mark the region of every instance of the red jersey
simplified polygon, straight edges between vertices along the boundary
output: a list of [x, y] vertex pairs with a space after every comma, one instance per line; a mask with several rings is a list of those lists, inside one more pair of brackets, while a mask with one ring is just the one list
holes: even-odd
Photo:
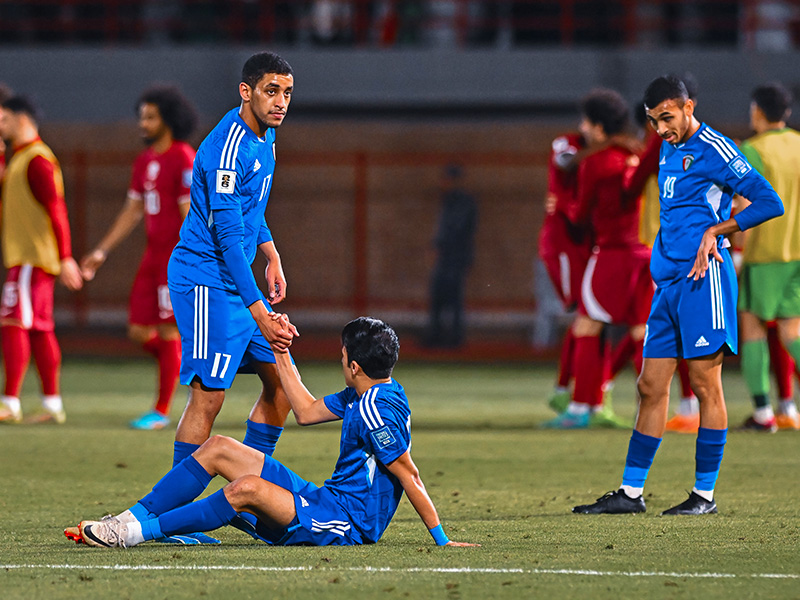
[[144, 151], [135, 159], [128, 196], [144, 202], [145, 226], [149, 250], [170, 252], [179, 240], [179, 232], [182, 222], [179, 205], [190, 200], [190, 188], [195, 150], [185, 142], [174, 141], [167, 151], [160, 154], [149, 148]]
[[542, 228], [540, 240], [540, 252], [544, 254], [550, 251], [559, 251], [565, 244], [580, 245], [584, 242], [583, 228], [573, 226], [569, 219], [569, 215], [574, 212], [577, 198], [576, 190], [577, 178], [577, 169], [566, 170], [562, 167], [585, 145], [582, 136], [576, 132], [557, 137], [552, 143], [550, 158], [548, 164], [548, 195], [552, 195], [555, 199], [555, 212], [546, 214]]
[[638, 199], [627, 201], [623, 185], [624, 176], [629, 168], [626, 162], [632, 152], [620, 146], [611, 146], [584, 159], [578, 168], [577, 199], [574, 211], [570, 214], [570, 218], [575, 224], [590, 223], [595, 245], [601, 248], [637, 247], [642, 245], [639, 239], [640, 210]]

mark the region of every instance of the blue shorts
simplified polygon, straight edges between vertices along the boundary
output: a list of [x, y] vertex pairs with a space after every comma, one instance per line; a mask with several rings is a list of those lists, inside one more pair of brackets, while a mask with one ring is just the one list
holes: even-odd
[[737, 353], [738, 339], [736, 307], [738, 290], [736, 275], [730, 255], [724, 251], [725, 262], [720, 263], [712, 259], [705, 277], [695, 281], [690, 278], [685, 278], [656, 289], [646, 327], [643, 356], [647, 358], [697, 358], [714, 354], [722, 348], [733, 353]]
[[256, 534], [268, 544], [285, 546], [294, 545], [311, 545], [316, 546], [339, 545], [355, 545], [363, 543], [360, 534], [353, 529], [349, 517], [339, 504], [331, 491], [324, 486], [320, 487], [301, 478], [295, 473], [271, 457], [266, 456], [261, 478], [291, 491], [294, 496], [296, 516], [289, 526], [276, 529], [269, 528], [259, 521], [256, 525]]
[[[248, 308], [244, 306], [241, 296], [223, 290], [199, 285], [192, 288], [180, 289], [170, 288], [170, 296], [176, 321], [181, 337], [181, 359], [180, 384], [188, 385], [197, 376], [205, 387], [213, 389], [226, 389], [231, 387], [237, 371], [255, 372], [247, 366], [253, 361], [275, 363], [273, 351], [259, 330]], [[265, 302], [266, 307], [271, 311], [269, 304]]]

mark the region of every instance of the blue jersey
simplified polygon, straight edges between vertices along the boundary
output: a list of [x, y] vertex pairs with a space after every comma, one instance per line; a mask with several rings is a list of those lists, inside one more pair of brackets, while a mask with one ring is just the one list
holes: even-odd
[[[754, 203], [734, 217], [742, 231], [783, 213], [782, 203], [772, 187], [747, 161], [732, 141], [704, 124], [699, 128], [684, 144], [674, 145], [663, 142], [661, 147], [658, 180], [660, 191], [660, 228], [651, 255], [651, 272], [656, 286], [662, 286], [686, 277], [691, 270], [704, 232], [710, 227], [731, 218], [732, 194], [737, 193]], [[730, 244], [721, 235], [717, 243], [720, 249]]]
[[181, 228], [179, 242], [173, 252], [170, 263], [169, 280], [171, 288], [184, 289], [200, 285], [224, 290], [240, 295], [248, 306], [261, 298], [250, 268], [258, 245], [272, 240], [264, 215], [271, 187], [275, 164], [275, 130], [269, 128], [262, 139], [241, 119], [238, 108], [229, 111], [203, 141], [195, 158], [192, 178], [190, 210]]
[[325, 396], [324, 401], [330, 411], [343, 419], [339, 456], [334, 472], [325, 485], [336, 497], [366, 541], [377, 542], [393, 517], [403, 493], [401, 483], [384, 467], [410, 449], [410, 408], [403, 387], [392, 380], [373, 386], [360, 397], [354, 389], [348, 388], [336, 394]]

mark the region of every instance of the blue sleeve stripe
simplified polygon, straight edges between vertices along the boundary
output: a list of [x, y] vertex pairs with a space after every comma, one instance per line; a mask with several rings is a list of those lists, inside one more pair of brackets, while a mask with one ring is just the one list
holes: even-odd
[[732, 150], [725, 140], [712, 138], [708, 129], [700, 134], [700, 139], [713, 146], [726, 162], [730, 162], [737, 154]]
[[233, 123], [229, 132], [228, 137], [222, 150], [220, 160], [220, 169], [226, 169], [231, 170], [235, 169], [235, 163], [238, 150], [239, 144], [245, 133], [244, 129], [237, 123]]
[[375, 398], [378, 391], [378, 387], [373, 387], [363, 395], [359, 404], [359, 410], [362, 417], [370, 430], [377, 429], [384, 426], [384, 423], [375, 405]]

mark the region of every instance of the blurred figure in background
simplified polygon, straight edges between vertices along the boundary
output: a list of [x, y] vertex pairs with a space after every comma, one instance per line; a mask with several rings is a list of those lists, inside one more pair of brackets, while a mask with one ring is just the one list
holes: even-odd
[[770, 432], [779, 428], [800, 430], [800, 417], [792, 396], [781, 398], [777, 417], [773, 412], [769, 396], [769, 376], [770, 354], [767, 336], [767, 322], [776, 321], [779, 340], [795, 361], [800, 361], [800, 177], [800, 134], [785, 125], [791, 113], [792, 95], [781, 84], [773, 83], [757, 87], [751, 95], [750, 124], [756, 134], [741, 145], [742, 152], [756, 170], [770, 182], [784, 202], [785, 214], [748, 233], [745, 238], [739, 300], [742, 342], [742, 371], [754, 403], [754, 414], [742, 425], [746, 429]]
[[82, 274], [88, 280], [93, 279], [97, 270], [104, 264], [109, 253], [127, 237], [144, 217], [147, 237], [147, 247], [134, 281], [130, 296], [128, 336], [156, 359], [158, 366], [158, 380], [155, 406], [130, 424], [135, 429], [162, 429], [170, 423], [169, 412], [179, 375], [181, 348], [180, 337], [175, 321], [167, 285], [167, 267], [172, 250], [179, 240], [180, 228], [189, 209], [192, 169], [195, 152], [185, 141], [195, 129], [197, 116], [192, 104], [175, 87], [157, 86], [145, 90], [136, 105], [142, 139], [147, 147], [135, 160], [126, 202], [108, 231], [95, 248], [81, 260]]
[[456, 347], [462, 344], [464, 339], [464, 289], [467, 275], [473, 261], [475, 232], [477, 228], [478, 212], [475, 198], [462, 188], [463, 170], [460, 165], [451, 164], [444, 169], [441, 182], [442, 193], [440, 214], [434, 245], [437, 257], [431, 282], [430, 319], [425, 343], [433, 347]]
[[[573, 312], [577, 307], [582, 277], [592, 249], [591, 235], [585, 226], [577, 226], [570, 222], [568, 214], [573, 211], [577, 198], [577, 174], [580, 163], [590, 152], [582, 135], [578, 131], [560, 136], [553, 140], [548, 165], [548, 186], [545, 201], [545, 217], [540, 234], [538, 250], [554, 288], [559, 297], [566, 312]], [[550, 407], [560, 414], [565, 411], [571, 398], [569, 387], [572, 377], [574, 338], [571, 323], [563, 338], [556, 385], [548, 401]]]
[[[6, 145], [0, 136], [0, 180], [1, 182], [5, 170], [6, 162]], [[4, 84], [0, 81], [0, 111], [2, 111], [1, 105], [6, 100], [12, 96], [11, 90]]]
[[66, 417], [60, 392], [61, 351], [54, 332], [53, 309], [54, 282], [57, 277], [69, 290], [81, 289], [83, 281], [77, 264], [72, 256], [71, 240], [60, 165], [50, 148], [39, 138], [37, 109], [31, 100], [22, 96], [13, 96], [3, 101], [0, 113], [0, 136], [12, 151], [2, 183], [0, 221], [4, 265], [8, 271], [0, 305], [0, 330], [2, 334], [3, 363], [5, 380], [0, 413], [0, 421], [19, 422], [23, 419], [19, 394], [32, 353], [41, 380], [42, 412], [29, 421], [64, 423]]
[[578, 315], [573, 325], [574, 347], [574, 394], [565, 411], [543, 426], [562, 429], [593, 427], [630, 427], [628, 423], [618, 418], [603, 401], [603, 384], [607, 378], [608, 356], [605, 339], [605, 325], [616, 324], [627, 326], [633, 343], [637, 371], [641, 370], [641, 356], [647, 316], [653, 291], [649, 270], [650, 251], [639, 239], [639, 203], [625, 198], [623, 180], [632, 151], [619, 140], [629, 122], [629, 107], [620, 94], [610, 89], [598, 89], [589, 94], [582, 102], [580, 131], [593, 153], [582, 160], [578, 169], [576, 202], [568, 214], [570, 221], [577, 227], [589, 227], [594, 247], [583, 275], [578, 302]]

